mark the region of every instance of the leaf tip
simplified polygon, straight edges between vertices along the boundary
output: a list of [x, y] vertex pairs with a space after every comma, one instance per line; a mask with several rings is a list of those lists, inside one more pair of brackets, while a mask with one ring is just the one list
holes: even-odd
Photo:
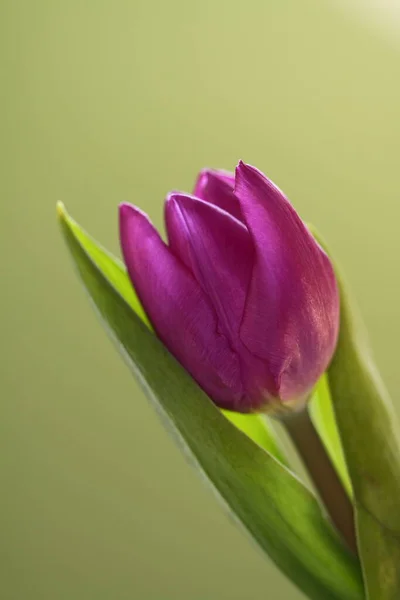
[[58, 201], [56, 205], [57, 216], [59, 220], [64, 220], [66, 216], [66, 211], [64, 203], [62, 201]]

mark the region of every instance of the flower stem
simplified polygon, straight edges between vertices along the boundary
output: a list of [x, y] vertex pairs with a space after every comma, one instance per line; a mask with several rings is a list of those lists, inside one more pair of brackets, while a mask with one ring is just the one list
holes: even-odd
[[282, 421], [300, 456], [333, 523], [352, 552], [357, 554], [357, 547], [353, 506], [339, 478], [306, 408], [302, 411], [287, 418]]

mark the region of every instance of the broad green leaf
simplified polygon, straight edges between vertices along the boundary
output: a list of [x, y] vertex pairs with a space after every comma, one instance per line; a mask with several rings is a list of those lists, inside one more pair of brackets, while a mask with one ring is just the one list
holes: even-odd
[[[68, 215], [64, 211], [63, 206], [60, 202], [59, 210], [72, 232], [91, 259], [109, 282], [148, 327], [152, 329], [151, 325], [139, 300], [133, 288], [123, 263], [102, 247]], [[266, 419], [259, 415], [243, 415], [226, 411], [222, 412], [237, 427], [262, 447], [273, 455], [284, 464], [288, 465], [287, 459], [271, 426]]]
[[312, 419], [314, 423], [341, 480], [349, 495], [352, 496], [352, 490], [338, 430], [332, 403], [327, 376], [325, 373], [320, 379], [313, 394], [310, 404], [310, 410]]
[[341, 281], [341, 326], [337, 350], [328, 372], [329, 382], [336, 417], [354, 493], [359, 550], [369, 600], [399, 600], [400, 596], [400, 446], [398, 434], [398, 425], [385, 389], [378, 375], [361, 327], [357, 322], [355, 311]]
[[[381, 380], [370, 351], [365, 331], [358, 312], [349, 295], [340, 273], [336, 267], [336, 273], [340, 289], [341, 315], [338, 344], [328, 372], [329, 387], [340, 437], [352, 486], [359, 551], [368, 600], [399, 600], [400, 596], [400, 451], [399, 426], [386, 390]], [[312, 229], [313, 234], [322, 246], [326, 246], [316, 231]]]
[[389, 530], [382, 532], [385, 527], [385, 524], [376, 520], [376, 517], [366, 510], [363, 505], [358, 505], [357, 509], [357, 513], [359, 533], [359, 542], [362, 553], [363, 568], [367, 587], [368, 598], [371, 600], [392, 600], [400, 598], [399, 592], [400, 586], [400, 539], [398, 534]]
[[65, 213], [61, 213], [61, 225], [75, 264], [83, 282], [105, 326], [150, 399], [164, 417], [165, 421], [208, 480], [218, 492], [225, 504], [281, 570], [313, 600], [362, 600], [364, 595], [358, 561], [349, 555], [322, 513], [317, 501], [310, 491], [280, 463], [251, 440], [227, 420], [151, 331], [142, 322], [120, 294], [106, 278], [85, 250], [71, 228]]

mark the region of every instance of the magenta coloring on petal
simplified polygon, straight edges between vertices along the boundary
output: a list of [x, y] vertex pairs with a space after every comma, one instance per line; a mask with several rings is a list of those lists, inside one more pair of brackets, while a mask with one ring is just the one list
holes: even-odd
[[203, 170], [198, 177], [193, 195], [175, 192], [167, 197], [164, 211], [169, 245], [164, 243], [144, 213], [129, 205], [122, 205], [120, 211], [120, 232], [122, 251], [129, 275], [157, 334], [166, 346], [218, 406], [244, 412], [290, 406], [304, 400], [329, 364], [336, 345], [339, 322], [339, 297], [332, 264], [282, 192], [258, 170], [241, 162], [233, 174], [216, 170]]

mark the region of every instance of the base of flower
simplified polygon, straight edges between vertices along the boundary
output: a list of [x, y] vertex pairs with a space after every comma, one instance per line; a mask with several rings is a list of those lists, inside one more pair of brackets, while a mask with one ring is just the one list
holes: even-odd
[[284, 401], [272, 398], [268, 398], [268, 403], [263, 407], [262, 412], [268, 416], [281, 421], [288, 419], [304, 411], [309, 399], [307, 395], [306, 397]]

